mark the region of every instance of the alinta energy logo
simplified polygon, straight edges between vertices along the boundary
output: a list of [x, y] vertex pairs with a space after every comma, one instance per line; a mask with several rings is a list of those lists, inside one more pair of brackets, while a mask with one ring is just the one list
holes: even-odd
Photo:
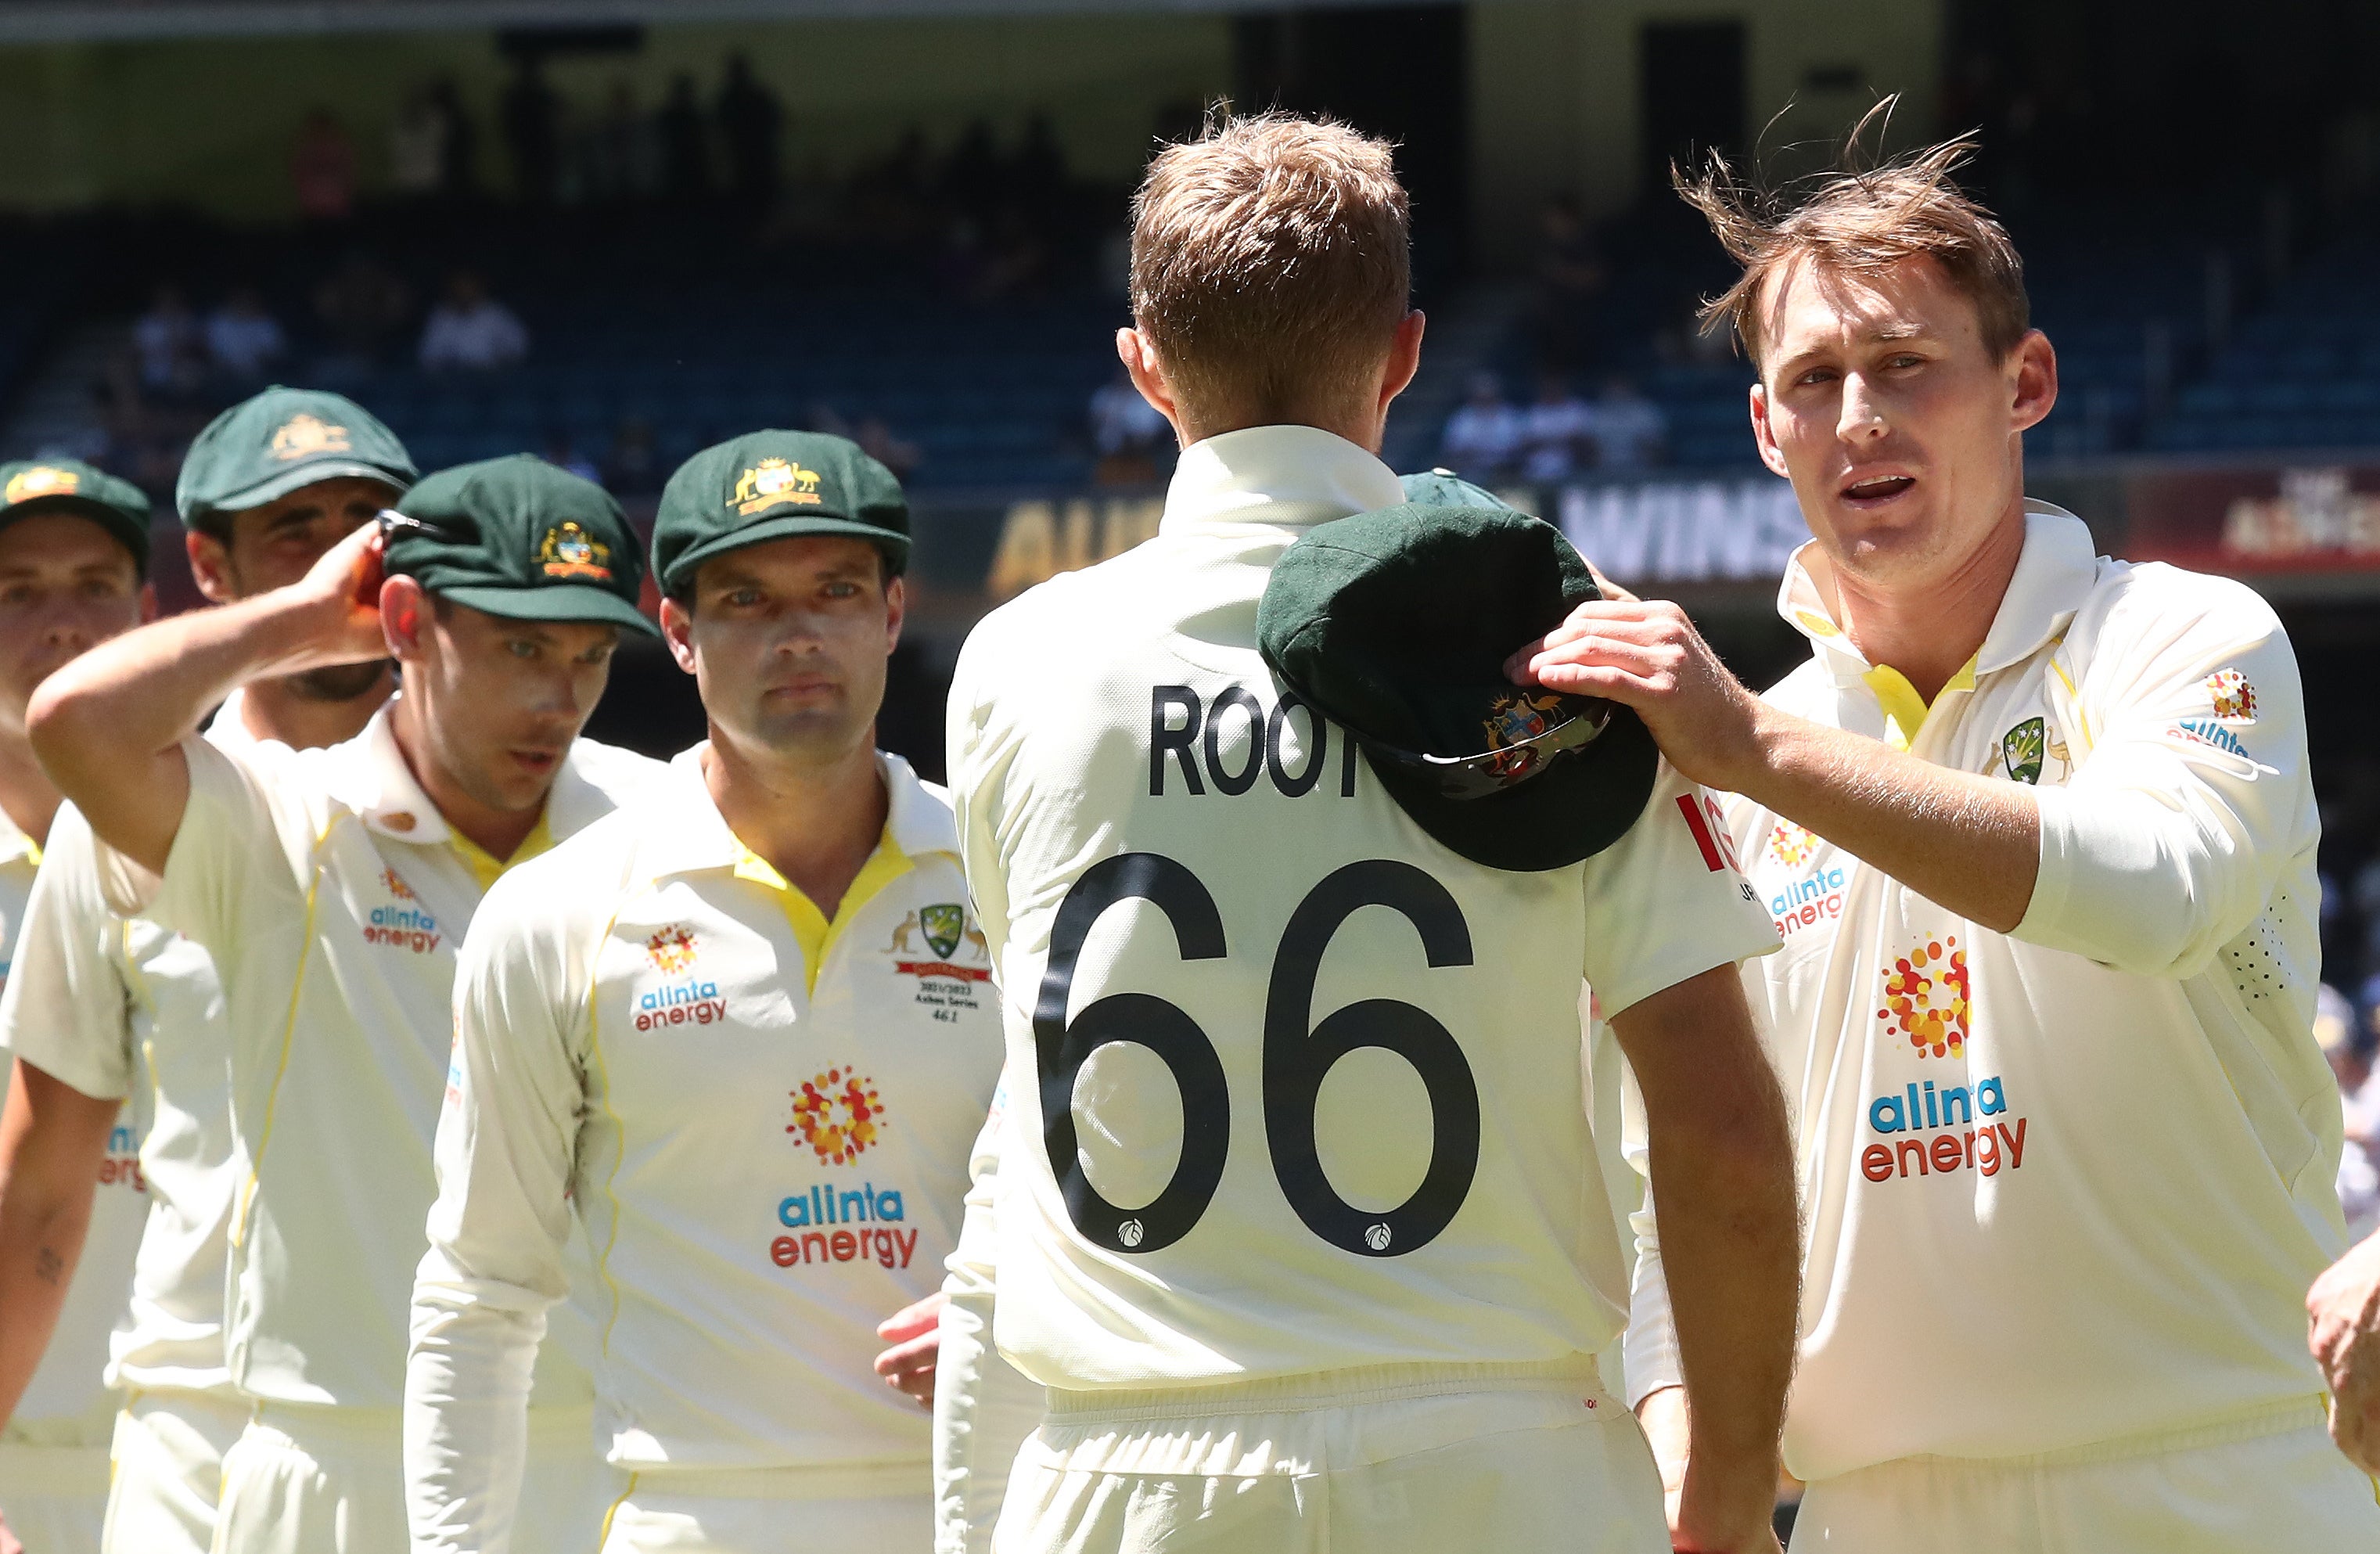
[[856, 1070], [838, 1066], [818, 1074], [792, 1093], [793, 1119], [784, 1131], [798, 1135], [822, 1164], [848, 1164], [880, 1142], [886, 1111], [872, 1077], [858, 1075]]
[[1817, 845], [1818, 838], [1807, 829], [1790, 821], [1779, 820], [1772, 832], [1768, 844], [1769, 855], [1779, 863], [1788, 868], [1797, 868], [1810, 857]]
[[[709, 1025], [725, 1020], [726, 1002], [714, 981], [692, 977], [646, 989], [637, 994], [634, 1029], [647, 1032], [665, 1026]], [[684, 924], [671, 924], [658, 929], [646, 941], [645, 953], [649, 963], [666, 976], [674, 976], [690, 968], [698, 955], [698, 941]]]
[[1953, 935], [1929, 938], [1884, 971], [1885, 1006], [1877, 1011], [1877, 1017], [1897, 1028], [1921, 1056], [1963, 1058], [1969, 1030], [1970, 984], [1965, 954]]
[[674, 975], [684, 970], [693, 963], [698, 953], [697, 942], [689, 929], [682, 924], [672, 924], [656, 930], [647, 941], [647, 954], [651, 964], [664, 974]]
[[379, 881], [392, 900], [390, 904], [373, 907], [362, 932], [365, 941], [402, 948], [418, 954], [434, 952], [443, 941], [435, 917], [419, 906], [419, 897], [407, 881], [392, 868], [383, 868]]
[[1872, 1184], [1973, 1170], [1987, 1178], [2022, 1166], [2026, 1146], [2027, 1118], [2012, 1116], [2003, 1079], [1996, 1074], [1968, 1086], [1914, 1082], [1873, 1099], [1866, 1114], [1871, 1129], [1883, 1139], [1865, 1146], [1861, 1158], [1862, 1175]]

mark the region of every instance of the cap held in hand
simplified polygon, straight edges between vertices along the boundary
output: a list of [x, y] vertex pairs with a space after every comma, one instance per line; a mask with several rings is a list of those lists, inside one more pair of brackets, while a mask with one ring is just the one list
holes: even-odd
[[659, 635], [638, 607], [644, 570], [636, 537], [615, 501], [598, 485], [532, 455], [519, 455], [455, 467], [424, 478], [382, 519], [386, 574], [413, 577], [430, 593], [493, 615], [520, 620], [612, 624]]
[[780, 539], [825, 534], [863, 540], [880, 549], [896, 575], [905, 569], [910, 543], [910, 512], [897, 479], [885, 467], [847, 439], [822, 433], [766, 430], [746, 434], [695, 454], [668, 480], [657, 510], [652, 540], [654, 571], [662, 591], [675, 598], [686, 592], [701, 563], [728, 551]]
[[1494, 868], [1525, 872], [1567, 867], [1611, 845], [1637, 820], [1651, 795], [1659, 759], [1651, 736], [1633, 712], [1609, 701], [1512, 686], [1502, 668], [1515, 648], [1555, 628], [1576, 605], [1599, 597], [1587, 565], [1553, 526], [1502, 506], [1445, 506], [1413, 503], [1318, 525], [1290, 546], [1275, 565], [1257, 611], [1258, 649], [1285, 688], [1352, 734], [1385, 790], [1425, 832], [1460, 856]]

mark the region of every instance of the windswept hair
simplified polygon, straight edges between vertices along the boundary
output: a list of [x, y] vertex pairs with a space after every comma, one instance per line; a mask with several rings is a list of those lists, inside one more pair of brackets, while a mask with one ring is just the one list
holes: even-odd
[[1732, 285], [1704, 303], [1699, 314], [1706, 329], [1727, 322], [1755, 368], [1763, 362], [1760, 312], [1770, 279], [1802, 260], [1840, 273], [1875, 273], [1918, 255], [1932, 258], [1976, 308], [1983, 342], [1996, 360], [2004, 360], [2031, 327], [2021, 258], [2001, 224], [1959, 188], [1952, 176], [1978, 149], [1972, 136], [1962, 136], [1865, 167], [1864, 141], [1872, 129], [1880, 135], [1897, 98], [1886, 97], [1848, 135], [1839, 166], [1780, 190], [1764, 189], [1742, 181], [1721, 154], [1712, 152], [1699, 176], [1671, 166], [1672, 187], [1704, 218], [1742, 273]]
[[1168, 146], [1153, 160], [1133, 201], [1130, 304], [1178, 393], [1194, 404], [1255, 422], [1281, 419], [1343, 396], [1389, 349], [1409, 303], [1408, 198], [1393, 169], [1391, 145], [1334, 121], [1271, 112], [1246, 116], [1215, 115], [1197, 140]]

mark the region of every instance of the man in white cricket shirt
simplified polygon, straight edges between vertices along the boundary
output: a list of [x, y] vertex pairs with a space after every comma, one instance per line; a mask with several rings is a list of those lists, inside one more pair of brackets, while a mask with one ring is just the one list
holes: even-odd
[[[1669, 1546], [1654, 1469], [1633, 1419], [1597, 1389], [1594, 1358], [1620, 1330], [1626, 1282], [1580, 1096], [1579, 978], [1591, 976], [1644, 1081], [1662, 1180], [1704, 1276], [1687, 1322], [1690, 1365], [1717, 1380], [1682, 1515], [1708, 1549], [1775, 1548], [1767, 1523], [1791, 1322], [1791, 1200], [1781, 1116], [1732, 968], [1776, 940], [1724, 859], [1705, 860], [1703, 795], [1643, 760], [1629, 800], [1580, 815], [1504, 795], [1463, 825], [1417, 821], [1341, 725], [1279, 685], [1257, 649], [1258, 601], [1282, 552], [1315, 526], [1402, 503], [1397, 478], [1375, 456], [1388, 406], [1414, 372], [1423, 321], [1407, 310], [1405, 201], [1385, 146], [1339, 127], [1266, 115], [1160, 153], [1135, 203], [1135, 327], [1119, 337], [1128, 370], [1184, 444], [1159, 537], [1121, 559], [1048, 583], [985, 620], [964, 650], [950, 700], [953, 785], [969, 878], [1002, 987], [1010, 1061], [996, 1194], [999, 1350], [1050, 1394], [1050, 1416], [1019, 1453], [994, 1542], [1001, 1550], [1524, 1548], [1660, 1549]], [[1511, 696], [1492, 728], [1516, 747], [1540, 710]], [[1506, 751], [1462, 763], [1466, 776], [1528, 767]]]
[[[91, 824], [110, 906], [182, 932], [215, 959], [228, 1015], [235, 1148], [247, 1169], [232, 1205], [226, 1358], [234, 1384], [256, 1402], [249, 1424], [225, 1457], [216, 1547], [233, 1554], [404, 1548], [400, 1416], [412, 1267], [434, 1187], [430, 1153], [449, 1056], [455, 940], [501, 870], [595, 820], [661, 770], [650, 761], [576, 738], [602, 689], [619, 632], [645, 628], [634, 603], [643, 570], [619, 508], [594, 484], [522, 455], [457, 467], [422, 480], [376, 526], [342, 540], [296, 585], [135, 632], [38, 697], [31, 718], [37, 749]], [[223, 750], [188, 735], [205, 709], [252, 679], [388, 656], [404, 665], [405, 688], [355, 739], [323, 751], [268, 744]], [[524, 1531], [522, 1548], [583, 1548], [601, 1510], [583, 1468], [587, 1412], [556, 1402], [548, 1427], [555, 1481], [538, 1491], [540, 1525]]]
[[668, 782], [500, 884], [473, 925], [457, 978], [455, 1077], [438, 1137], [440, 1193], [417, 1283], [407, 1401], [407, 1463], [416, 1550], [503, 1548], [522, 1504], [516, 1481], [529, 1367], [546, 1309], [569, 1293], [560, 1253], [574, 1213], [584, 1220], [599, 1260], [600, 1408], [621, 1485], [600, 1547], [612, 1554], [917, 1549], [929, 1546], [931, 1345], [903, 1346], [894, 1391], [873, 1366], [880, 1322], [921, 1302], [929, 1334], [943, 1261], [956, 1241], [968, 1160], [1002, 1057], [988, 951], [969, 908], [947, 800], [873, 742], [889, 657], [903, 624], [907, 504], [891, 472], [843, 438], [769, 430], [698, 453], [663, 491], [652, 540], [665, 636], [681, 666], [698, 676], [710, 737], [673, 762]]
[[[115, 1332], [106, 1379], [124, 1395], [112, 1442], [103, 1548], [121, 1554], [202, 1554], [212, 1547], [223, 1454], [245, 1426], [250, 1408], [229, 1380], [222, 1341], [227, 1220], [238, 1173], [232, 1151], [227, 1068], [231, 1045], [219, 983], [207, 953], [177, 933], [107, 910], [88, 824], [67, 805], [52, 828], [0, 1015], [0, 1037], [23, 1062], [98, 1102], [122, 1102], [141, 1092], [154, 1112], [140, 1140], [138, 1172], [151, 1200], [133, 1275], [129, 1322]], [[418, 474], [400, 442], [362, 407], [334, 394], [274, 387], [225, 411], [194, 440], [176, 490], [195, 581], [211, 601], [227, 603], [298, 581], [324, 551], [393, 502]], [[234, 694], [211, 722], [205, 738], [220, 747], [272, 738], [297, 748], [336, 744], [358, 734], [394, 687], [386, 663], [363, 663], [253, 684]], [[94, 1131], [52, 1127], [30, 1134], [19, 1149], [57, 1149], [62, 1174], [98, 1186], [106, 1140]]]
[[[146, 1105], [85, 1097], [19, 1057], [10, 1064], [0, 1123], [0, 1522], [37, 1554], [90, 1554], [98, 1548], [107, 1492], [106, 1435], [119, 1395], [103, 1381], [111, 1332], [122, 1320], [148, 1198], [138, 1156], [149, 1120]], [[149, 557], [149, 499], [135, 487], [74, 460], [0, 464], [0, 978], [25, 963], [22, 925], [62, 798], [34, 759], [25, 734], [26, 705], [41, 681], [77, 654], [153, 614], [153, 597], [143, 583]]]
[[[1729, 838], [1784, 937], [1783, 951], [1744, 974], [1796, 1115], [1807, 1229], [1800, 1366], [1784, 1439], [1788, 1469], [1810, 1482], [1794, 1544], [1843, 1553], [2319, 1554], [2380, 1546], [2374, 1486], [2330, 1451], [2302, 1321], [2306, 1288], [2344, 1241], [2333, 1184], [2341, 1140], [2335, 1086], [2309, 1029], [2317, 983], [2315, 816], [2295, 660], [2273, 612], [2235, 582], [2103, 558], [2076, 517], [2023, 499], [2022, 435], [2055, 401], [2056, 358], [2028, 320], [2020, 261], [2002, 229], [1951, 184], [1957, 143], [1828, 185], [1785, 213], [1762, 215], [1718, 168], [1689, 190], [1744, 272], [1718, 302], [1759, 371], [1750, 407], [1763, 460], [1792, 484], [1814, 537], [1786, 575], [1779, 608], [1813, 642], [1813, 659], [1760, 700], [1732, 681], [1673, 605], [1593, 602], [1512, 666], [1522, 681], [1633, 704], [1682, 771], [1728, 791]], [[1693, 1460], [1677, 1429], [1705, 1397], [1675, 1366], [1664, 1314], [1694, 1283], [1669, 1255], [1672, 1203], [1655, 1178], [1632, 1341], [1631, 1381], [1671, 1469]]]

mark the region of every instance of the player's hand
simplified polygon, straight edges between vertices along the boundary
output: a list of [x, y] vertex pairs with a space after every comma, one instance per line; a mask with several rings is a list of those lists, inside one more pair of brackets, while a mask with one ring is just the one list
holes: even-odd
[[2314, 1281], [2306, 1299], [2310, 1317], [2310, 1347], [2326, 1377], [2331, 1394], [2329, 1405], [2331, 1436], [2341, 1451], [2362, 1471], [2380, 1475], [2380, 1232], [2361, 1242]]
[[1774, 1529], [1774, 1499], [1771, 1485], [1753, 1486], [1758, 1492], [1742, 1496], [1741, 1505], [1721, 1506], [1703, 1493], [1691, 1475], [1680, 1493], [1669, 1499], [1672, 1548], [1679, 1554], [1781, 1554], [1781, 1548]]
[[1717, 789], [1742, 791], [1744, 775], [1759, 761], [1759, 703], [1726, 668], [1677, 604], [1665, 601], [1639, 601], [1614, 588], [1612, 597], [1580, 604], [1558, 628], [1512, 655], [1505, 671], [1513, 683], [1618, 701], [1636, 710], [1672, 765], [1690, 779]]
[[873, 1367], [890, 1385], [929, 1409], [932, 1403], [939, 1348], [939, 1319], [946, 1296], [938, 1291], [907, 1306], [878, 1325], [877, 1336], [893, 1345], [877, 1356]]
[[290, 587], [292, 601], [302, 610], [302, 641], [297, 646], [301, 661], [291, 665], [293, 670], [379, 660], [389, 656], [379, 613], [379, 597], [383, 577], [382, 536], [377, 523], [360, 526], [319, 557], [307, 575]]

